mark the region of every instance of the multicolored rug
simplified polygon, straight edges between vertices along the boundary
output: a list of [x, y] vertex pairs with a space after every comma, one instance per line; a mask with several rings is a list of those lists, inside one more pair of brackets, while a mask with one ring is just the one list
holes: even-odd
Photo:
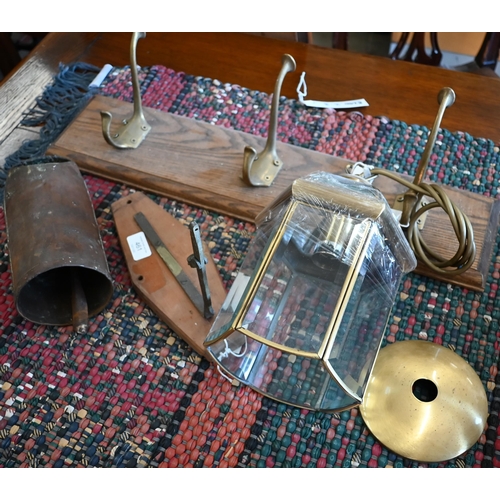
[[[383, 345], [407, 339], [419, 339], [447, 346], [468, 361], [480, 377], [488, 395], [490, 413], [487, 427], [478, 442], [460, 457], [443, 463], [420, 464], [392, 453], [369, 432], [358, 409], [332, 414], [303, 410], [272, 401], [243, 386], [235, 387], [171, 331], [138, 297], [131, 285], [110, 208], [114, 201], [132, 192], [129, 187], [86, 175], [85, 180], [92, 198], [115, 288], [112, 300], [102, 313], [91, 319], [89, 333], [76, 336], [70, 327], [49, 327], [32, 324], [17, 313], [12, 292], [8, 246], [3, 209], [0, 209], [0, 467], [500, 467], [500, 376], [498, 372], [500, 345], [499, 238], [494, 247], [486, 291], [479, 293], [412, 274], [404, 280], [392, 312]], [[305, 108], [295, 100], [282, 98], [279, 117], [279, 140], [315, 150], [413, 174], [424, 148], [428, 130], [424, 127], [366, 115]], [[179, 73], [165, 67], [155, 66], [140, 70], [143, 105], [255, 134], [266, 136], [271, 96], [233, 84]], [[430, 179], [493, 197], [499, 197], [500, 163], [499, 145], [489, 140], [442, 129], [430, 161]], [[97, 69], [80, 65], [64, 69], [25, 120], [25, 125], [42, 125], [40, 140], [27, 144], [6, 161], [5, 170], [41, 155], [93, 94], [86, 89]], [[151, 194], [151, 198], [179, 220], [198, 222], [227, 288], [231, 285], [254, 233], [254, 225]], [[129, 68], [117, 68], [106, 78], [98, 93], [125, 100], [133, 100]]]

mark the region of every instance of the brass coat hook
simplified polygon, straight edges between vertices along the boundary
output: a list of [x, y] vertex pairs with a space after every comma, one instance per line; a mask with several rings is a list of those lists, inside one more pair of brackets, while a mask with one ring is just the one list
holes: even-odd
[[[456, 96], [454, 90], [446, 86], [439, 92], [438, 97], [439, 108], [435, 120], [414, 178], [413, 182], [417, 187], [423, 181], [436, 140], [440, 125], [446, 109], [454, 104]], [[402, 227], [408, 227], [410, 215], [415, 205], [418, 201], [418, 196], [414, 189], [409, 189], [404, 193], [403, 200], [403, 208], [400, 223]]]
[[285, 54], [282, 59], [282, 66], [275, 85], [272, 103], [267, 142], [263, 151], [258, 156], [256, 150], [252, 147], [246, 146], [244, 150], [243, 167], [243, 179], [245, 183], [251, 186], [270, 186], [283, 165], [283, 163], [278, 156], [276, 150], [276, 142], [278, 118], [278, 112], [281, 87], [286, 74], [296, 69], [296, 63], [292, 56]]
[[103, 136], [107, 143], [118, 149], [124, 149], [137, 148], [147, 135], [151, 128], [144, 116], [142, 107], [140, 90], [136, 58], [136, 51], [137, 43], [140, 38], [145, 38], [146, 32], [134, 32], [132, 38], [130, 49], [131, 68], [134, 100], [134, 112], [131, 118], [123, 120], [122, 125], [113, 133], [109, 130], [111, 129], [112, 113], [105, 111], [101, 111], [102, 127]]

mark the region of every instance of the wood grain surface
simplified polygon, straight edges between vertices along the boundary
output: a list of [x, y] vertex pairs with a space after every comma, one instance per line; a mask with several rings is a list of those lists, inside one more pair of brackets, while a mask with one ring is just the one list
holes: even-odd
[[75, 160], [81, 170], [133, 186], [253, 222], [258, 213], [285, 190], [298, 177], [314, 171], [343, 171], [346, 165], [352, 162], [295, 146], [288, 145], [278, 142], [277, 151], [284, 165], [272, 186], [268, 188], [256, 188], [248, 186], [242, 181], [243, 153], [246, 144], [261, 152], [267, 140], [255, 136], [149, 108], [143, 109], [151, 130], [139, 148], [126, 150], [115, 149], [104, 141], [99, 110], [111, 111], [116, 124], [133, 113], [133, 105], [107, 97], [96, 96], [78, 117], [49, 149], [48, 154], [61, 155]]
[[169, 214], [161, 207], [155, 203], [143, 193], [137, 192], [121, 199], [112, 204], [112, 211], [121, 245], [134, 287], [140, 295], [157, 315], [201, 355], [206, 356], [206, 351], [203, 343], [226, 297], [226, 293], [218, 271], [205, 244], [205, 255], [208, 259], [206, 270], [215, 316], [207, 321], [192, 303], [154, 248], [150, 247], [152, 254], [148, 257], [135, 261], [127, 241], [128, 237], [141, 231], [133, 216], [140, 211], [144, 214], [165, 245], [201, 294], [201, 290], [196, 270], [190, 267], [186, 258], [193, 253], [189, 229]]
[[[453, 132], [459, 130], [475, 136], [500, 141], [500, 80], [482, 76], [368, 55], [240, 33], [158, 33], [148, 32], [146, 38], [139, 41], [137, 49], [137, 63], [142, 66], [159, 64], [194, 75], [204, 76], [271, 93], [285, 52], [291, 54], [297, 62], [297, 70], [286, 77], [282, 90], [283, 96], [297, 98], [296, 89], [301, 72], [306, 71], [308, 98], [324, 100], [342, 100], [363, 97], [369, 102], [370, 107], [359, 109], [366, 115], [383, 116], [413, 124], [432, 126], [438, 106], [436, 96], [442, 87], [448, 86], [453, 88], [457, 96], [456, 103], [446, 111], [442, 126]], [[129, 52], [131, 33], [52, 33], [47, 35], [26, 61], [0, 85], [0, 108], [2, 119], [0, 126], [0, 143], [19, 122], [23, 112], [48, 82], [49, 76], [57, 73], [59, 63], [82, 61], [101, 67], [107, 63], [117, 66], [130, 64]]]
[[44, 88], [51, 83], [52, 79], [59, 71], [59, 63], [67, 64], [81, 58], [87, 48], [96, 38], [97, 33], [53, 33], [46, 36], [26, 59], [13, 70], [5, 79], [0, 82], [0, 145], [18, 125], [24, 112], [33, 106], [36, 98], [42, 94]]
[[[359, 109], [364, 115], [384, 116], [411, 124], [432, 126], [438, 106], [437, 95], [440, 89], [446, 86], [452, 87], [457, 96], [455, 104], [447, 110], [441, 126], [453, 132], [460, 130], [475, 136], [488, 138], [498, 143], [500, 138], [500, 80], [482, 76], [362, 54], [240, 33], [148, 33], [145, 39], [140, 40], [137, 49], [137, 62], [142, 66], [159, 64], [194, 75], [204, 76], [271, 93], [281, 65], [281, 58], [284, 53], [292, 54], [297, 63], [297, 70], [286, 77], [281, 94], [293, 98], [297, 97], [296, 89], [301, 72], [307, 72], [308, 98], [322, 100], [342, 100], [363, 97], [370, 103], [369, 107]], [[101, 67], [107, 63], [117, 66], [130, 64], [129, 48], [132, 33], [109, 33], [49, 33], [24, 62], [0, 84], [0, 149], [19, 123], [23, 114], [59, 70], [59, 63], [85, 62]], [[477, 212], [486, 227], [485, 240], [495, 218], [495, 209], [492, 203], [486, 213]], [[488, 249], [488, 245], [482, 245], [481, 256]]]
[[[278, 142], [277, 149], [284, 165], [271, 187], [248, 187], [241, 178], [244, 146], [249, 145], [260, 151], [264, 148], [265, 139], [226, 128], [148, 108], [144, 109], [145, 116], [152, 129], [138, 149], [118, 150], [106, 143], [102, 135], [100, 110], [112, 111], [116, 124], [132, 114], [132, 104], [97, 95], [49, 149], [47, 153], [71, 158], [83, 171], [221, 213], [254, 222], [257, 215], [280, 195], [297, 178], [320, 170], [335, 173], [344, 173], [349, 161], [306, 149]], [[489, 261], [498, 225], [500, 202], [484, 196], [445, 186], [446, 193], [471, 220], [477, 248], [475, 263], [466, 273], [446, 280], [477, 290], [483, 290]], [[440, 208], [429, 211], [422, 235], [432, 250], [446, 258], [453, 257], [458, 245], [452, 226], [446, 214]], [[381, 191], [392, 207], [397, 196], [405, 191], [405, 187], [380, 175], [373, 184]], [[439, 279], [434, 271], [419, 263], [418, 273]]]

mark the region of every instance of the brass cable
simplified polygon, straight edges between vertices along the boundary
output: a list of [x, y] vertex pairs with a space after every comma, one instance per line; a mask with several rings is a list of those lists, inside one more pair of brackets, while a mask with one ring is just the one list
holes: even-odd
[[[472, 226], [468, 218], [452, 201], [441, 186], [422, 182], [428, 165], [432, 150], [434, 146], [445, 109], [453, 104], [455, 100], [455, 93], [451, 88], [445, 87], [439, 92], [438, 97], [439, 108], [416, 173], [412, 183], [389, 171], [377, 168], [371, 170], [371, 175], [384, 175], [409, 188], [403, 195], [403, 209], [400, 222], [410, 244], [418, 260], [425, 264], [439, 275], [446, 277], [462, 274], [471, 267], [475, 260], [476, 250]], [[448, 259], [431, 250], [422, 237], [418, 225], [419, 218], [427, 211], [438, 207], [442, 208], [448, 216], [458, 241], [458, 248], [454, 256]], [[432, 197], [435, 201], [425, 205], [420, 204], [424, 196]]]
[[[476, 250], [472, 225], [469, 219], [453, 202], [448, 196], [442, 187], [436, 184], [430, 184], [424, 183], [416, 184], [402, 178], [396, 173], [379, 168], [375, 168], [371, 170], [371, 175], [383, 175], [405, 186], [417, 194], [417, 199], [409, 214], [405, 214], [409, 222], [406, 231], [408, 241], [418, 260], [424, 263], [438, 274], [444, 276], [450, 276], [462, 274], [475, 262]], [[427, 211], [438, 207], [442, 208], [449, 218], [458, 241], [458, 249], [452, 258], [446, 259], [430, 249], [424, 240], [418, 227], [418, 220]], [[420, 207], [420, 202], [423, 196], [432, 197], [435, 201]]]

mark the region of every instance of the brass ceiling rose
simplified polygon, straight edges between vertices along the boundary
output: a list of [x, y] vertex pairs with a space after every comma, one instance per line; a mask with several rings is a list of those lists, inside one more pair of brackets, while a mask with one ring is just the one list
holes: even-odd
[[409, 340], [394, 343], [381, 349], [373, 369], [360, 410], [366, 424], [375, 437], [394, 452], [404, 457], [421, 462], [441, 462], [457, 457], [475, 444], [485, 428], [488, 411], [487, 397], [482, 382], [471, 366], [461, 357], [449, 349], [427, 341]]

